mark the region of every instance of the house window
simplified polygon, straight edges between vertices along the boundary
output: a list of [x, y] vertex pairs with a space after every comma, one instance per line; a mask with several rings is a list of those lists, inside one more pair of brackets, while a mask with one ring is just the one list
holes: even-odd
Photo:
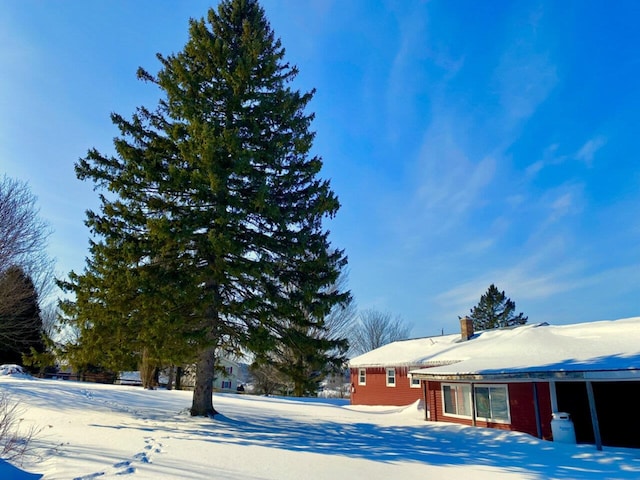
[[361, 385], [366, 385], [366, 369], [362, 368], [360, 370], [359, 368], [358, 379], [358, 384]]
[[471, 417], [471, 386], [468, 384], [442, 384], [442, 394], [444, 406], [444, 412], [449, 415], [454, 416]]
[[231, 366], [229, 366], [225, 368], [227, 375], [231, 375], [233, 372], [233, 367]]
[[231, 389], [231, 381], [222, 381], [221, 386], [222, 389]]
[[510, 423], [510, 415], [508, 401], [508, 391], [506, 385], [482, 385], [474, 387], [475, 399], [475, 409], [477, 418], [493, 422], [506, 423]]
[[387, 377], [386, 386], [390, 387], [394, 387], [396, 386], [395, 377], [395, 369], [391, 368], [387, 369]]
[[411, 388], [420, 388], [421, 384], [420, 379], [413, 376], [410, 376], [410, 384]]

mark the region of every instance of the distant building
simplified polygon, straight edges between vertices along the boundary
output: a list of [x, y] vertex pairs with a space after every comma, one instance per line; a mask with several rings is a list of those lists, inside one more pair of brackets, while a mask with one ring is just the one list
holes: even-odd
[[[244, 390], [245, 376], [242, 365], [226, 357], [216, 358], [216, 369], [214, 373], [213, 388], [215, 391], [226, 392], [236, 392]], [[180, 384], [180, 389], [192, 390], [195, 386], [195, 365], [189, 365], [183, 369]], [[124, 385], [129, 385], [142, 386], [139, 370], [130, 372], [120, 372], [116, 383]], [[159, 386], [166, 386], [169, 378], [168, 369], [159, 372]]]
[[225, 392], [238, 392], [243, 384], [243, 378], [240, 364], [228, 358], [223, 357], [217, 359], [215, 377], [213, 383], [214, 390]]

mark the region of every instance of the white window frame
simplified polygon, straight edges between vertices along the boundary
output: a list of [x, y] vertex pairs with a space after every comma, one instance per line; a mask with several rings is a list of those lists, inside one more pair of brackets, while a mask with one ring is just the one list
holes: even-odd
[[[443, 415], [456, 418], [461, 418], [468, 419], [472, 418], [472, 414], [468, 415], [447, 412], [446, 410], [445, 387], [449, 387], [449, 389], [456, 389], [461, 388], [468, 387], [467, 397], [467, 401], [470, 406], [470, 410], [474, 408], [471, 402], [471, 383], [443, 383], [441, 385], [442, 409]], [[457, 401], [456, 400], [456, 410], [460, 410], [458, 409]]]
[[[397, 379], [395, 368], [387, 368], [386, 371], [386, 386], [389, 387], [396, 387]], [[390, 382], [390, 380], [392, 377], [394, 381]]]
[[[511, 423], [510, 411], [509, 398], [509, 390], [507, 384], [474, 384], [474, 407], [477, 420], [485, 421], [490, 423], [509, 424]], [[478, 397], [476, 389], [478, 388], [501, 389], [505, 390], [505, 394], [507, 414], [507, 419], [501, 419], [486, 417], [478, 416], [477, 401]], [[491, 392], [489, 392], [489, 401], [491, 402]], [[489, 410], [492, 411], [491, 404], [490, 402]]]
[[366, 368], [359, 368], [358, 371], [358, 385], [366, 385]]
[[[409, 379], [410, 388], [419, 388], [421, 387], [421, 383], [420, 379], [416, 378], [410, 374], [408, 375]], [[418, 382], [414, 384], [414, 380]]]

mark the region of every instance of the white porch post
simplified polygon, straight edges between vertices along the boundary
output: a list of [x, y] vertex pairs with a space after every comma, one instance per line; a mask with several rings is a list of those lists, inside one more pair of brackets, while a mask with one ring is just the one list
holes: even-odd
[[550, 379], [549, 384], [550, 395], [551, 409], [552, 413], [556, 413], [558, 410], [557, 402], [556, 387], [556, 382]]
[[602, 442], [600, 432], [599, 425], [596, 408], [594, 395], [592, 386], [592, 382], [586, 380], [586, 386], [591, 417], [592, 423], [596, 446], [597, 450], [602, 450]]
[[540, 413], [537, 383], [533, 381], [533, 391], [534, 411], [536, 424], [537, 434], [537, 438], [542, 438], [542, 429]]

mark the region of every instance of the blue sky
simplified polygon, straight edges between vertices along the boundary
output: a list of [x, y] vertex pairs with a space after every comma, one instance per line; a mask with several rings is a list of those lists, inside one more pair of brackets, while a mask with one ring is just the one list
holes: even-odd
[[[466, 313], [493, 282], [534, 322], [562, 324], [640, 315], [640, 83], [640, 3], [635, 1], [487, 1], [263, 0], [262, 5], [288, 53], [286, 59], [301, 70], [295, 86], [301, 90], [318, 89], [309, 109], [316, 113], [314, 151], [325, 159], [324, 177], [328, 177], [343, 206], [336, 218], [328, 223], [334, 245], [345, 249], [350, 261], [350, 287], [359, 307], [391, 312], [412, 325], [414, 337], [458, 330], [458, 316]], [[187, 38], [187, 18], [204, 16], [211, 3], [162, 1], [50, 2], [23, 0], [0, 3], [0, 170], [13, 177], [28, 181], [54, 231], [49, 241], [60, 275], [83, 268], [88, 242], [83, 212], [98, 205], [92, 185], [76, 180], [72, 165], [92, 147], [110, 153], [116, 131], [109, 119], [110, 111], [129, 116], [138, 105], [154, 105], [158, 91], [134, 78], [138, 65], [154, 73], [160, 67], [154, 54], [180, 51]]]

